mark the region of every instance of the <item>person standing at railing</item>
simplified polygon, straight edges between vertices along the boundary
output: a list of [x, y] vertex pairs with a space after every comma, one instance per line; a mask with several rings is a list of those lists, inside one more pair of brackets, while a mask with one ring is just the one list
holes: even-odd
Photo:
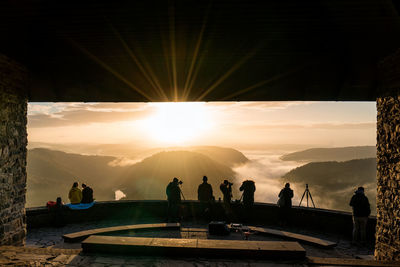
[[172, 182], [169, 183], [166, 189], [166, 191], [168, 202], [168, 222], [178, 222], [179, 220], [179, 206], [181, 202], [181, 191], [179, 187], [180, 184], [182, 184], [182, 181], [180, 181], [175, 177]]
[[286, 183], [285, 186], [280, 192], [278, 196], [279, 197], [278, 204], [278, 205], [280, 209], [280, 218], [283, 225], [287, 224], [290, 220], [290, 216], [292, 205], [292, 199], [294, 195], [293, 191], [290, 187], [290, 183]]
[[207, 182], [208, 180], [207, 176], [203, 176], [203, 183], [201, 183], [198, 187], [198, 199], [200, 202], [200, 206], [202, 214], [205, 218], [209, 219], [211, 215], [212, 205], [214, 201], [213, 190], [211, 185]]
[[353, 232], [352, 239], [353, 243], [358, 243], [360, 240], [362, 245], [366, 243], [366, 229], [369, 216], [371, 212], [368, 198], [365, 196], [363, 187], [359, 187], [354, 193], [349, 204], [353, 209]]

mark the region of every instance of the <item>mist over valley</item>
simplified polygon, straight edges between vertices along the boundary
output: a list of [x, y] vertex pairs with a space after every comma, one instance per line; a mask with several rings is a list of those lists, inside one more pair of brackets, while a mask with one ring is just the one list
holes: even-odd
[[[139, 200], [144, 199], [166, 199], [165, 187], [175, 176], [183, 181], [181, 188], [186, 199], [197, 199], [197, 187], [201, 183], [203, 175], [207, 175], [217, 201], [222, 195], [219, 189], [219, 185], [225, 178], [233, 182], [233, 199], [239, 199], [241, 195], [238, 188], [245, 179], [253, 179], [256, 183], [255, 202], [277, 203], [279, 191], [288, 180], [295, 193], [293, 200], [293, 205], [298, 205], [307, 182], [317, 207], [322, 208], [350, 211], [348, 203], [355, 188], [364, 185], [374, 213], [376, 184], [376, 167], [375, 158], [346, 161], [341, 161], [336, 149], [332, 148], [330, 157], [340, 161], [321, 162], [289, 161], [281, 160], [285, 155], [289, 155], [293, 152], [302, 153], [302, 151], [295, 151], [286, 149], [262, 150], [245, 150], [241, 151], [231, 148], [225, 148], [213, 146], [194, 146], [192, 147], [179, 147], [157, 148], [128, 153], [118, 152], [119, 157], [98, 155], [85, 155], [41, 148], [29, 149], [28, 156], [27, 207], [42, 206], [48, 201], [61, 196], [64, 202], [68, 202], [68, 192], [74, 181], [86, 183], [94, 189], [96, 201], [115, 200], [116, 194], [125, 199]], [[348, 147], [346, 151], [356, 150], [348, 153], [355, 153], [361, 149]], [[309, 155], [316, 157], [321, 153], [317, 148], [315, 155], [306, 150]], [[324, 148], [325, 158], [329, 156], [329, 148]], [[143, 159], [139, 157], [145, 155]]]

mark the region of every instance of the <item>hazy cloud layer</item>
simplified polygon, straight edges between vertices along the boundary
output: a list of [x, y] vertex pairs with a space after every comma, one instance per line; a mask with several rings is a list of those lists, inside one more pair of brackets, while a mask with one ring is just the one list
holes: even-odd
[[[376, 133], [376, 111], [374, 103], [315, 102], [195, 102], [176, 106], [172, 103], [29, 103], [28, 110], [28, 129], [30, 142], [70, 142], [79, 142], [116, 143], [123, 141], [141, 140], [139, 142], [154, 146], [183, 145], [198, 145], [209, 144], [229, 146], [240, 144], [286, 144], [317, 144], [326, 146], [375, 145]], [[183, 141], [172, 137], [184, 132], [189, 132]], [[197, 125], [200, 130], [192, 131]]]
[[34, 106], [32, 109], [31, 115], [28, 115], [28, 127], [32, 128], [51, 127], [58, 127], [74, 125], [84, 125], [92, 123], [109, 123], [121, 121], [140, 119], [151, 114], [153, 112], [153, 108], [135, 108], [122, 104], [115, 105], [113, 109], [111, 104], [91, 104], [83, 106], [81, 104], [77, 105], [64, 106], [52, 113], [51, 108], [44, 106]]

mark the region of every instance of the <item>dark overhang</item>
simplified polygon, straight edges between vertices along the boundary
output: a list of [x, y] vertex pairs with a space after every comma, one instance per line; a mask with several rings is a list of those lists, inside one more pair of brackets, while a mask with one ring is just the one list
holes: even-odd
[[279, 1], [233, 0], [225, 1], [187, 0], [175, 1], [157, 0], [135, 1], [74, 1], [70, 0], [32, 1], [2, 0], [0, 4], [0, 52], [26, 65], [32, 74], [32, 86], [29, 92], [29, 101], [209, 101], [232, 100], [375, 100], [379, 86], [377, 66], [380, 61], [400, 47], [400, 21], [395, 4], [388, 0], [307, 1], [291, 0]]

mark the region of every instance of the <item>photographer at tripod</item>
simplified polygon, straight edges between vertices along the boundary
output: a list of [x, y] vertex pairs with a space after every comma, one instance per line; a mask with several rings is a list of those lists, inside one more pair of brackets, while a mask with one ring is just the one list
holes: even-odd
[[228, 180], [224, 180], [222, 184], [220, 185], [220, 189], [223, 194], [223, 200], [224, 204], [226, 204], [230, 205], [232, 197], [232, 187], [233, 183], [229, 182]]
[[233, 183], [229, 182], [228, 180], [224, 180], [222, 184], [221, 182], [220, 189], [223, 194], [223, 209], [224, 207], [226, 221], [229, 222], [232, 218], [231, 200], [232, 198], [232, 187]]
[[179, 179], [175, 177], [172, 182], [170, 182], [166, 188], [166, 192], [168, 201], [168, 222], [178, 222], [179, 220], [179, 206], [181, 202], [181, 188], [178, 186], [184, 182], [177, 180]]

